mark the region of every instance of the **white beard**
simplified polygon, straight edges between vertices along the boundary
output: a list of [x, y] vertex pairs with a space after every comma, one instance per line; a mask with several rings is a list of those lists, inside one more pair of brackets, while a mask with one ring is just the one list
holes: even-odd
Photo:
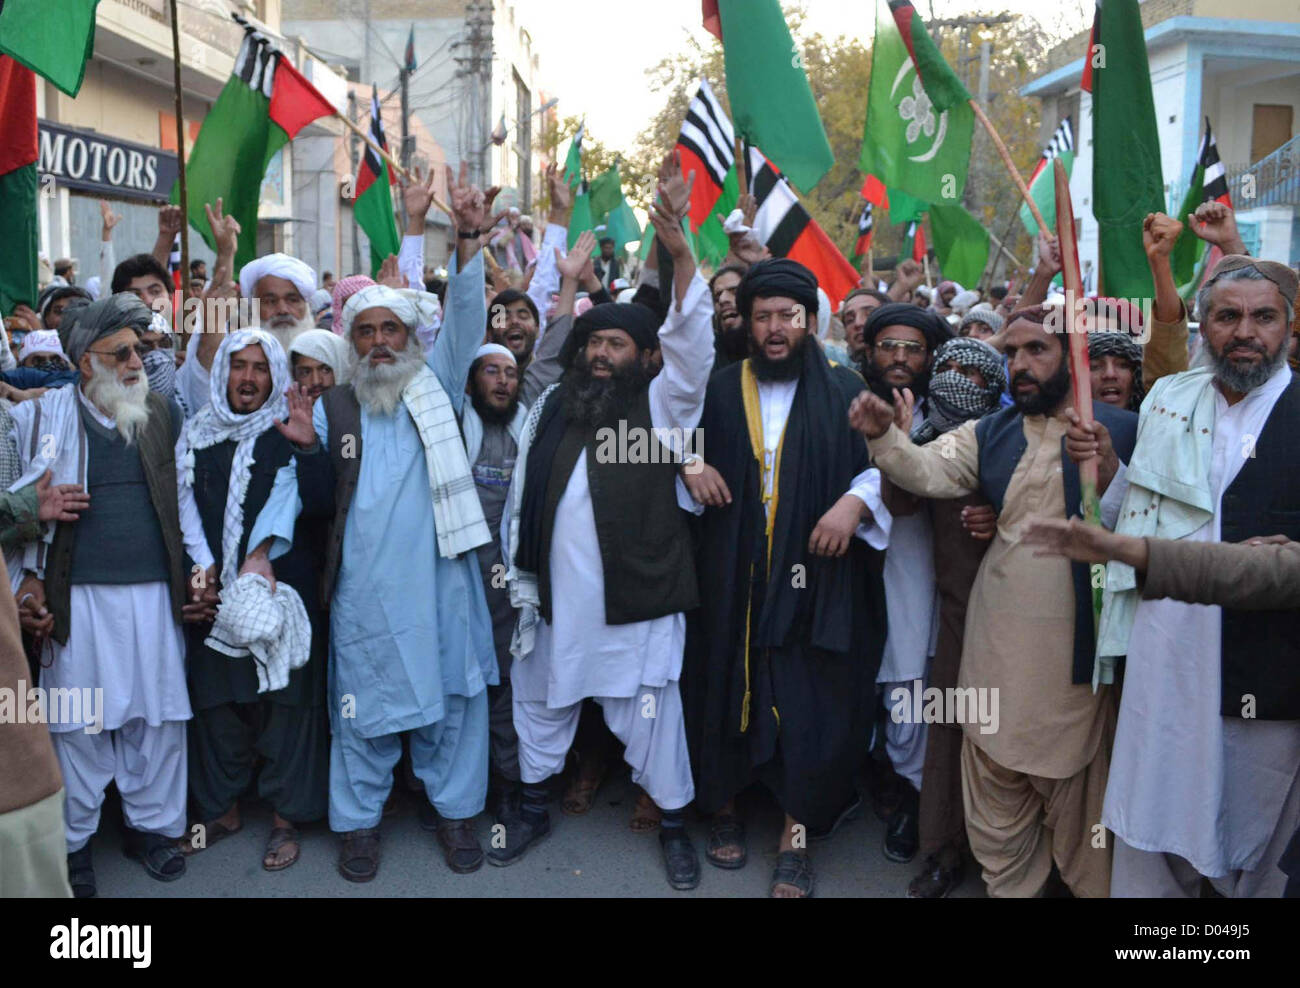
[[316, 328], [315, 322], [309, 313], [304, 318], [289, 325], [275, 327], [268, 325], [261, 327], [276, 339], [281, 345], [287, 356], [292, 342], [302, 333]]
[[115, 369], [104, 364], [97, 355], [91, 354], [93, 377], [83, 383], [85, 397], [105, 415], [114, 419], [116, 428], [128, 444], [133, 443], [139, 429], [148, 419], [147, 397], [149, 393], [148, 379], [142, 370], [135, 384], [127, 386], [121, 383]]
[[386, 416], [393, 414], [401, 400], [401, 393], [424, 364], [423, 348], [412, 332], [404, 350], [393, 350], [394, 363], [371, 364], [368, 354], [365, 359], [358, 356], [354, 346], [348, 345], [348, 380], [351, 384], [360, 404], [372, 412]]

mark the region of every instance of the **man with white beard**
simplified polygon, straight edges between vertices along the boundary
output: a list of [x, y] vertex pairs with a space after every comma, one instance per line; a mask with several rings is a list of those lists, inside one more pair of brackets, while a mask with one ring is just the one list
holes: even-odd
[[[324, 598], [330, 602], [330, 662], [327, 700], [331, 722], [329, 820], [342, 839], [338, 868], [344, 879], [360, 883], [373, 879], [379, 868], [379, 824], [402, 747], [400, 733], [409, 732], [412, 767], [440, 818], [437, 834], [449, 867], [460, 874], [475, 871], [484, 861], [471, 821], [484, 807], [488, 777], [488, 686], [498, 681], [491, 625], [474, 550], [490, 540], [456, 418], [486, 319], [483, 265], [478, 242], [497, 190], [471, 187], [463, 164], [460, 183], [448, 181], [458, 243], [447, 290], [446, 319], [427, 354], [417, 335], [420, 302], [384, 285], [370, 285], [349, 297], [340, 322], [348, 342], [347, 381], [324, 392], [314, 405], [313, 430], [285, 434], [306, 453], [331, 457], [336, 475], [334, 525], [325, 551]], [[427, 211], [431, 187], [414, 182], [406, 200], [419, 188]]]
[[[197, 619], [212, 608], [200, 598], [215, 574], [191, 491], [177, 483], [176, 445], [182, 431], [179, 408], [149, 389], [140, 357], [140, 336], [149, 328], [152, 311], [134, 296], [123, 292], [92, 304], [77, 314], [66, 351], [82, 373], [79, 386], [53, 390], [14, 409], [15, 436], [25, 472], [10, 489], [19, 489], [51, 470], [53, 483], [82, 484], [95, 506], [75, 523], [60, 523], [23, 548], [24, 579], [17, 593], [22, 624], [42, 645], [41, 687], [103, 696], [94, 706], [78, 711], [75, 705], [49, 727], [66, 785], [64, 819], [69, 858], [69, 881], [78, 897], [96, 894], [90, 847], [108, 782], [117, 782], [127, 823], [126, 849], [157, 880], [172, 881], [186, 869], [175, 840], [184, 832], [186, 791], [185, 724], [191, 716], [185, 676], [182, 620]], [[193, 585], [187, 585], [187, 556], [195, 564]]]

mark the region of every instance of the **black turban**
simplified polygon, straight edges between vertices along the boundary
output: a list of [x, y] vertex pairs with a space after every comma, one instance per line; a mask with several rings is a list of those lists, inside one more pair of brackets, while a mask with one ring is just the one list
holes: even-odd
[[[121, 292], [75, 310], [64, 343], [65, 352], [75, 365], [92, 343], [101, 338], [112, 334], [124, 328], [131, 328], [139, 335], [148, 330], [153, 316], [153, 311], [134, 294]], [[69, 320], [65, 318], [61, 331]]]
[[902, 325], [917, 329], [923, 333], [928, 349], [932, 352], [953, 336], [947, 322], [938, 314], [909, 303], [894, 302], [880, 306], [871, 313], [864, 330], [864, 344], [872, 345], [876, 337], [885, 327], [892, 325]]
[[803, 306], [807, 315], [816, 316], [819, 306], [816, 278], [808, 268], [787, 258], [773, 258], [760, 261], [752, 266], [741, 281], [737, 294], [737, 308], [746, 321], [750, 317], [753, 301], [758, 298], [786, 297]]
[[574, 321], [574, 325], [561, 353], [561, 366], [569, 366], [577, 352], [586, 345], [587, 339], [593, 332], [612, 329], [623, 330], [631, 336], [638, 350], [659, 349], [658, 332], [661, 321], [652, 309], [638, 303], [605, 303], [594, 306]]

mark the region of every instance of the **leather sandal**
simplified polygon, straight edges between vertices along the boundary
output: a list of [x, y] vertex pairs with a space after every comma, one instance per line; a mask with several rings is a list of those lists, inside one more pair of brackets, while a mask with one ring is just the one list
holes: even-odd
[[478, 870], [483, 864], [484, 856], [474, 828], [472, 819], [441, 820], [437, 829], [437, 839], [443, 850], [447, 865], [454, 873], [467, 874]]
[[[284, 870], [297, 862], [300, 854], [301, 838], [297, 829], [292, 827], [274, 827], [271, 832], [264, 853], [262, 865], [265, 871], [274, 872]], [[281, 861], [276, 859], [276, 853], [287, 844], [295, 844], [297, 848], [289, 859]]]
[[636, 833], [651, 833], [659, 828], [662, 818], [662, 812], [647, 793], [641, 791], [635, 805], [633, 814], [629, 824], [630, 829]]
[[347, 880], [360, 883], [371, 881], [377, 874], [380, 858], [379, 827], [351, 831], [343, 834], [338, 863], [339, 873]]
[[[182, 853], [188, 856], [198, 853], [212, 846], [220, 841], [241, 831], [243, 825], [242, 820], [232, 828], [215, 819], [209, 822], [191, 826], [186, 835], [181, 838], [179, 844]], [[196, 827], [201, 827], [204, 839], [204, 843], [196, 845], [194, 831]]]
[[184, 875], [186, 868], [185, 856], [175, 839], [158, 834], [141, 832], [127, 827], [123, 853], [128, 857], [141, 862], [147, 874], [156, 880], [164, 882], [175, 881]]
[[[744, 825], [735, 814], [714, 815], [711, 821], [706, 857], [710, 864], [716, 867], [729, 870], [735, 870], [744, 867], [747, 861], [747, 845]], [[734, 858], [721, 857], [717, 852], [730, 847], [738, 847], [741, 852], [739, 856]]]
[[796, 889], [802, 894], [796, 897], [813, 897], [814, 882], [811, 861], [807, 854], [789, 850], [778, 854], [770, 888], [771, 897], [778, 897], [774, 894], [777, 886], [786, 885]]

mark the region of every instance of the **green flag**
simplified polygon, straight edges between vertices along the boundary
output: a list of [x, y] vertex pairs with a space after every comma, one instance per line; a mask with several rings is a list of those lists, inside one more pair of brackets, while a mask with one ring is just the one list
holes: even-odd
[[590, 181], [588, 191], [590, 206], [593, 217], [603, 218], [616, 208], [622, 198], [621, 181], [617, 166], [613, 166]]
[[0, 53], [8, 55], [50, 81], [69, 96], [76, 97], [83, 81], [85, 64], [93, 53], [97, 0], [0, 0]]
[[571, 140], [566, 158], [563, 179], [570, 188], [576, 187], [581, 179], [581, 144], [585, 127], [585, 120], [579, 126]]
[[757, 145], [800, 191], [807, 193], [834, 165], [834, 157], [797, 47], [792, 40], [779, 0], [716, 0], [720, 20], [720, 38], [724, 48], [726, 84], [736, 134]]
[[[394, 213], [390, 177], [387, 162], [367, 144], [358, 175], [353, 206], [354, 218], [369, 240], [371, 276], [376, 276], [386, 257], [399, 253], [401, 244]], [[372, 88], [370, 135], [381, 147], [387, 148], [377, 91]]]
[[860, 170], [878, 176], [892, 190], [898, 188], [926, 202], [959, 202], [963, 195], [970, 155], [974, 117], [969, 94], [932, 42], [920, 17], [906, 0], [878, 0], [875, 37], [864, 136], [859, 162]]
[[575, 197], [572, 206], [568, 230], [567, 245], [568, 249], [572, 249], [581, 233], [588, 230], [594, 230], [595, 225], [590, 204], [590, 198], [587, 188], [583, 187], [579, 194]]
[[960, 204], [935, 203], [930, 206], [930, 226], [934, 249], [944, 278], [954, 280], [967, 287], [975, 286], [980, 280], [989, 260], [990, 236], [981, 224]]
[[625, 198], [620, 197], [618, 204], [608, 215], [606, 222], [608, 236], [612, 237], [615, 241], [617, 251], [623, 251], [628, 243], [638, 241], [643, 237], [640, 225], [632, 208], [627, 202]]
[[1082, 86], [1093, 95], [1093, 211], [1098, 227], [1101, 275], [1099, 294], [1112, 297], [1151, 298], [1154, 288], [1142, 241], [1142, 224], [1146, 214], [1164, 211], [1165, 205], [1157, 127], [1143, 27], [1137, 0], [1108, 0], [1097, 8]]
[[[1054, 167], [1051, 160], [1046, 160], [1044, 165], [1037, 170], [1029, 185], [1031, 197], [1039, 209], [1048, 225], [1050, 234], [1055, 235], [1056, 213], [1056, 205]], [[1024, 227], [1031, 236], [1037, 236], [1038, 226], [1031, 213], [1027, 204], [1020, 202], [1019, 217]], [[1071, 173], [1075, 155], [1072, 151], [1064, 151], [1058, 155], [1068, 176]]]
[[930, 207], [929, 203], [910, 195], [902, 190], [892, 188], [888, 189], [889, 204], [889, 216], [892, 226], [917, 221]]
[[729, 251], [730, 243], [723, 226], [725, 219], [737, 206], [739, 195], [739, 181], [734, 162], [726, 174], [719, 196], [710, 212], [698, 230], [695, 240], [697, 258], [714, 265], [719, 264]]
[[[239, 239], [235, 263], [236, 271], [257, 256], [257, 215], [262, 181], [271, 158], [311, 121], [337, 112], [268, 40], [248, 27], [231, 75], [205, 119], [186, 165], [188, 220], [212, 250], [217, 250], [203, 206], [223, 197], [225, 213], [237, 219], [243, 232]], [[172, 189], [172, 202], [179, 202], [179, 180]]]

